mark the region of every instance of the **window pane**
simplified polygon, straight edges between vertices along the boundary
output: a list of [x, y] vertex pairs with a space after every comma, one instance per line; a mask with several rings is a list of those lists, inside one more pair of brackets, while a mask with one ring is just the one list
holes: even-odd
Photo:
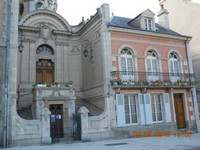
[[130, 74], [133, 72], [133, 67], [128, 67], [128, 72], [129, 70]]
[[121, 57], [121, 64], [122, 68], [124, 66], [126, 66], [125, 59], [126, 58]]
[[150, 105], [152, 106], [152, 113], [155, 113], [155, 108], [154, 104]]
[[127, 65], [130, 67], [134, 66], [133, 65], [132, 58], [127, 58]]
[[147, 59], [147, 62], [148, 72], [151, 72], [151, 63], [150, 59]]
[[135, 101], [134, 96], [130, 96], [130, 104], [135, 104]]
[[174, 71], [175, 73], [179, 73], [178, 64], [178, 62], [176, 61], [174, 61]]
[[137, 123], [137, 116], [138, 115], [134, 114], [132, 116], [132, 123]]
[[130, 124], [130, 115], [126, 115], [125, 117], [126, 119], [126, 124]]
[[156, 114], [154, 113], [152, 113], [152, 117], [153, 121], [156, 121]]
[[149, 30], [152, 30], [152, 22], [149, 18], [148, 20]]
[[130, 103], [128, 101], [128, 96], [124, 96], [124, 99], [125, 103], [124, 101], [125, 105]]
[[148, 26], [147, 19], [145, 19], [145, 29], [148, 30]]
[[173, 61], [170, 61], [170, 72], [173, 73], [174, 73], [173, 66]]
[[[126, 67], [121, 67], [121, 71], [126, 71]], [[126, 74], [126, 72], [122, 73], [125, 74]]]
[[125, 106], [125, 114], [129, 114], [130, 113], [129, 110], [129, 105], [125, 105], [124, 108]]
[[157, 113], [157, 121], [162, 121], [162, 113]]
[[131, 113], [136, 113], [136, 105], [131, 105]]
[[152, 60], [152, 72], [157, 72], [157, 61], [156, 60]]

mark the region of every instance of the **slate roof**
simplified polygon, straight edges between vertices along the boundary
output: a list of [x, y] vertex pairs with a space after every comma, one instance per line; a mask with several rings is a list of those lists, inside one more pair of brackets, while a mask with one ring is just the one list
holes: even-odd
[[183, 37], [190, 38], [192, 37], [188, 36], [185, 36], [178, 33], [170, 29], [167, 29], [160, 26], [159, 24], [155, 23], [156, 30], [153, 31], [141, 29], [139, 26], [133, 26], [127, 23], [130, 23], [128, 22], [135, 20], [131, 18], [130, 18], [115, 16], [113, 16], [113, 17], [109, 23], [108, 22], [108, 27], [112, 26], [113, 27], [125, 28], [128, 29], [137, 30], [149, 32], [158, 33], [170, 35]]

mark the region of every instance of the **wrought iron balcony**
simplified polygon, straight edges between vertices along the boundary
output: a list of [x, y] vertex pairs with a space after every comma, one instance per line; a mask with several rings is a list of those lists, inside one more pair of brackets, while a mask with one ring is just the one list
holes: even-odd
[[138, 88], [147, 87], [156, 87], [154, 88], [163, 87], [169, 87], [178, 88], [182, 87], [187, 88], [195, 87], [195, 78], [194, 74], [176, 73], [172, 73], [152, 72], [145, 72], [125, 71], [114, 71], [112, 72], [111, 73], [111, 84], [113, 88], [118, 87], [129, 87], [133, 88], [134, 87]]

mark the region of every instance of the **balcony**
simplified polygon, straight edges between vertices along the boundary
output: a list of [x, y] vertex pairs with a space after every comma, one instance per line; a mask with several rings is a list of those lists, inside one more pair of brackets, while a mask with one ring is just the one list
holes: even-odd
[[138, 72], [118, 71], [114, 71], [112, 72], [111, 73], [111, 79], [110, 81], [113, 88], [117, 88], [121, 87], [122, 88], [147, 88], [145, 87], [152, 88], [161, 88], [159, 87], [166, 88], [190, 88], [195, 87], [195, 78], [194, 74], [176, 73], [172, 73], [152, 72]]

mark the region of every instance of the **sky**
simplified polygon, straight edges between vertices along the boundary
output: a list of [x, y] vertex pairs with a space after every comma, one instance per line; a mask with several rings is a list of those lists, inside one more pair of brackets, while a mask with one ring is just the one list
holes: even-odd
[[90, 16], [95, 14], [97, 12], [96, 9], [100, 7], [102, 4], [106, 3], [110, 5], [110, 16], [112, 13], [116, 16], [119, 16], [133, 18], [135, 17], [142, 12], [149, 8], [151, 10], [155, 13], [156, 18], [160, 8], [158, 0], [69, 0], [57, 0], [58, 6], [58, 8], [57, 13], [58, 13], [66, 19], [70, 25], [76, 25], [80, 23], [83, 16], [86, 19], [90, 18]]

